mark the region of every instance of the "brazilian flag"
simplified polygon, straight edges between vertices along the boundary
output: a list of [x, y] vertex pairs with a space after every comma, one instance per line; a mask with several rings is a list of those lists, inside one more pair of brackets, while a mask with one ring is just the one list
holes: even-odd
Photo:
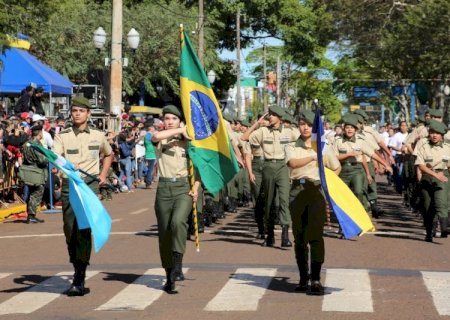
[[189, 156], [198, 172], [205, 187], [210, 193], [215, 193], [221, 190], [235, 175], [239, 170], [239, 168], [230, 139], [227, 132], [227, 128], [222, 116], [219, 106], [204, 70], [193, 48], [189, 38], [186, 32], [181, 31], [180, 87], [180, 96], [188, 134], [192, 139], [189, 146]]

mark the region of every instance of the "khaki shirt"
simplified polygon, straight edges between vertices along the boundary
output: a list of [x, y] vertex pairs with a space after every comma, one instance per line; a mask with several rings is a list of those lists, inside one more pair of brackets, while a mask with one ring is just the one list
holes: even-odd
[[187, 149], [187, 141], [179, 138], [163, 139], [156, 145], [155, 150], [157, 158], [158, 168], [161, 177], [170, 178], [179, 178], [188, 176]]
[[424, 138], [422, 138], [416, 142], [414, 150], [413, 155], [417, 156], [418, 150], [418, 149], [422, 148], [424, 144], [428, 143], [429, 141], [428, 137]]
[[[375, 150], [367, 144], [366, 140], [362, 139], [360, 135], [357, 134], [354, 138], [350, 140], [345, 137], [337, 137], [333, 145], [333, 149], [335, 153], [335, 155], [344, 154], [354, 151], [360, 151], [364, 154], [371, 158]], [[355, 157], [349, 157], [341, 162], [347, 162], [356, 163], [354, 162], [362, 163], [362, 155]]]
[[372, 135], [378, 145], [381, 142], [383, 142], [383, 138], [379, 133], [379, 132], [370, 126], [364, 126], [363, 129], [364, 132], [369, 134]]
[[[293, 169], [290, 168], [290, 179], [292, 180], [305, 179], [311, 181], [319, 181], [320, 179], [317, 160], [314, 160], [302, 167]], [[302, 159], [316, 154], [315, 150], [311, 148], [306, 146], [303, 139], [299, 138], [295, 145], [288, 145], [286, 148], [286, 162], [292, 159]], [[336, 170], [340, 167], [340, 163], [333, 152], [326, 151], [324, 155], [324, 165], [332, 170]]]
[[374, 129], [369, 126], [365, 126], [360, 134], [363, 139], [368, 143], [368, 145], [376, 151], [380, 149], [379, 142], [383, 140], [382, 136]]
[[450, 145], [450, 131], [446, 131], [448, 132], [444, 135], [444, 141], [445, 143], [449, 143]]
[[262, 127], [256, 130], [251, 134], [249, 139], [252, 149], [262, 149], [263, 155], [265, 159], [272, 160], [285, 160], [285, 147], [290, 144], [292, 144], [297, 140], [299, 136], [299, 131], [298, 133], [282, 126], [281, 125], [278, 129], [274, 129], [269, 127]]
[[427, 138], [428, 136], [428, 128], [424, 125], [422, 124], [414, 128], [412, 132], [408, 135], [403, 143], [406, 146], [410, 146], [415, 149], [415, 143], [419, 140], [423, 138]]
[[414, 165], [418, 165], [425, 164], [429, 168], [433, 170], [444, 170], [450, 167], [450, 145], [446, 143], [442, 142], [433, 146], [427, 138], [427, 141], [416, 148], [417, 152], [417, 157]]
[[55, 136], [53, 148], [56, 153], [62, 156], [67, 160], [78, 166], [82, 170], [93, 175], [98, 175], [100, 172], [100, 154], [108, 156], [112, 153], [112, 149], [103, 132], [99, 130], [87, 127], [82, 131], [75, 127], [71, 127], [62, 131]]

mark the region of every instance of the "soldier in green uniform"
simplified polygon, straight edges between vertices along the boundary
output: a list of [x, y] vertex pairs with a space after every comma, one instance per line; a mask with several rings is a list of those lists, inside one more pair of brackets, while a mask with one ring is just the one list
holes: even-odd
[[[288, 247], [292, 246], [288, 235], [288, 231], [291, 220], [289, 210], [289, 172], [285, 160], [285, 148], [288, 144], [292, 144], [297, 140], [299, 135], [295, 133], [291, 130], [283, 127], [282, 122], [282, 118], [285, 113], [281, 107], [274, 105], [269, 108], [269, 127], [261, 127], [257, 129], [259, 122], [255, 123], [241, 138], [244, 142], [249, 134], [249, 140], [252, 148], [258, 149], [262, 149], [264, 157], [264, 162], [262, 180], [262, 184], [264, 192], [265, 216], [265, 221], [267, 232], [267, 237], [262, 245], [272, 247], [275, 242], [274, 235], [274, 229], [276, 214], [278, 212], [279, 223], [282, 227], [282, 232], [281, 247]], [[279, 207], [271, 211], [275, 196], [275, 192], [279, 198]]]
[[[61, 155], [71, 162], [78, 168], [88, 173], [91, 176], [82, 176], [86, 183], [96, 194], [99, 193], [99, 184], [104, 184], [107, 180], [107, 175], [113, 159], [113, 155], [111, 147], [102, 131], [88, 127], [88, 120], [91, 114], [90, 110], [91, 106], [89, 100], [83, 97], [75, 97], [72, 102], [72, 106], [70, 112], [72, 119], [72, 126], [60, 132], [55, 138], [53, 147], [55, 152]], [[64, 230], [70, 261], [73, 264], [75, 271], [73, 282], [71, 288], [66, 292], [70, 296], [83, 296], [86, 292], [84, 285], [87, 265], [89, 265], [92, 245], [91, 234], [91, 229], [86, 229], [80, 230], [75, 216], [69, 200], [69, 186], [67, 178], [63, 178], [61, 191], [61, 195], [63, 207], [63, 214]], [[100, 172], [100, 154], [104, 154], [102, 170]]]
[[[290, 170], [291, 189], [290, 194], [290, 212], [292, 217], [295, 246], [295, 255], [300, 275], [300, 281], [295, 290], [299, 292], [306, 292], [313, 295], [322, 295], [324, 291], [320, 279], [320, 274], [325, 255], [325, 249], [323, 235], [323, 230], [326, 217], [326, 201], [321, 186], [319, 172], [317, 165], [317, 153], [313, 148], [311, 138], [315, 114], [310, 111], [303, 111], [299, 116], [300, 137], [295, 144], [286, 146], [286, 160]], [[328, 168], [338, 173], [341, 165], [332, 151], [326, 154]], [[311, 286], [307, 285], [311, 279]], [[311, 276], [308, 274], [311, 269]], [[309, 259], [311, 265], [309, 269]]]
[[47, 174], [48, 160], [43, 155], [32, 148], [30, 144], [41, 144], [40, 141], [42, 138], [42, 131], [43, 127], [39, 125], [32, 127], [32, 139], [23, 146], [23, 163], [19, 169], [19, 176], [24, 183], [29, 187], [29, 198], [27, 204], [27, 210], [28, 214], [26, 223], [43, 223], [44, 220], [37, 218], [37, 210], [41, 203], [43, 196], [45, 187], [45, 183], [48, 173]]
[[367, 163], [366, 156], [379, 162], [386, 167], [386, 170], [392, 172], [392, 168], [389, 166], [375, 153], [373, 148], [366, 142], [362, 136], [357, 133], [358, 125], [358, 118], [354, 115], [349, 115], [343, 116], [344, 128], [344, 132], [342, 137], [337, 137], [334, 142], [333, 148], [336, 155], [341, 164], [342, 168], [339, 176], [349, 187], [360, 201], [363, 205], [365, 203], [364, 194], [366, 182], [366, 178], [370, 184], [372, 176], [368, 168]]
[[167, 280], [163, 289], [170, 294], [177, 293], [174, 282], [184, 280], [184, 276], [182, 272], [182, 260], [185, 252], [188, 229], [188, 218], [191, 211], [193, 202], [197, 201], [200, 182], [197, 178], [191, 191], [188, 167], [187, 141], [189, 139], [185, 127], [181, 126], [182, 114], [177, 107], [170, 105], [164, 107], [162, 111], [165, 130], [157, 132], [151, 137], [155, 147], [160, 176], [156, 193], [155, 210], [158, 226], [160, 256]]
[[432, 242], [433, 232], [433, 223], [437, 213], [441, 227], [441, 237], [446, 238], [447, 236], [448, 215], [447, 198], [447, 193], [450, 162], [450, 145], [446, 144], [443, 137], [447, 131], [446, 126], [442, 123], [435, 120], [431, 120], [429, 126], [429, 136], [428, 140], [417, 148], [417, 158], [415, 162], [422, 174], [422, 178], [420, 183], [420, 187], [423, 199], [423, 214], [426, 233], [425, 241]]

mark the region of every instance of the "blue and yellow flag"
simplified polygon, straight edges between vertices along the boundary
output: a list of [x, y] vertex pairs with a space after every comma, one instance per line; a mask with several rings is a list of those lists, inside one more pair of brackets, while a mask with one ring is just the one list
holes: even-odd
[[219, 106], [204, 70], [193, 48], [189, 38], [186, 32], [181, 31], [180, 92], [182, 106], [187, 128], [187, 132], [192, 139], [188, 150], [189, 156], [200, 175], [202, 181], [206, 189], [211, 193], [215, 193], [221, 190], [234, 176], [240, 170], [228, 135], [226, 125], [223, 119]]
[[324, 167], [323, 158], [323, 154], [325, 145], [325, 139], [323, 125], [319, 108], [316, 111], [313, 129], [313, 133], [316, 135], [317, 155], [319, 166], [319, 171], [322, 188], [329, 204], [333, 210], [340, 225], [345, 238], [348, 239], [361, 235], [367, 232], [375, 230], [371, 220], [361, 203], [349, 188], [334, 172]]

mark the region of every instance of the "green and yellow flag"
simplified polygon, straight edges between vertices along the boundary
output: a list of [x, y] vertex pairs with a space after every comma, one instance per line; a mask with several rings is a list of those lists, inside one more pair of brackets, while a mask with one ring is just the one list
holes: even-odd
[[194, 165], [200, 174], [201, 179], [206, 189], [211, 193], [215, 193], [221, 190], [234, 176], [240, 170], [228, 135], [226, 125], [223, 119], [219, 106], [204, 70], [193, 48], [189, 38], [186, 32], [181, 31], [180, 89], [181, 93], [180, 96], [188, 133], [192, 140], [189, 147], [189, 155]]

